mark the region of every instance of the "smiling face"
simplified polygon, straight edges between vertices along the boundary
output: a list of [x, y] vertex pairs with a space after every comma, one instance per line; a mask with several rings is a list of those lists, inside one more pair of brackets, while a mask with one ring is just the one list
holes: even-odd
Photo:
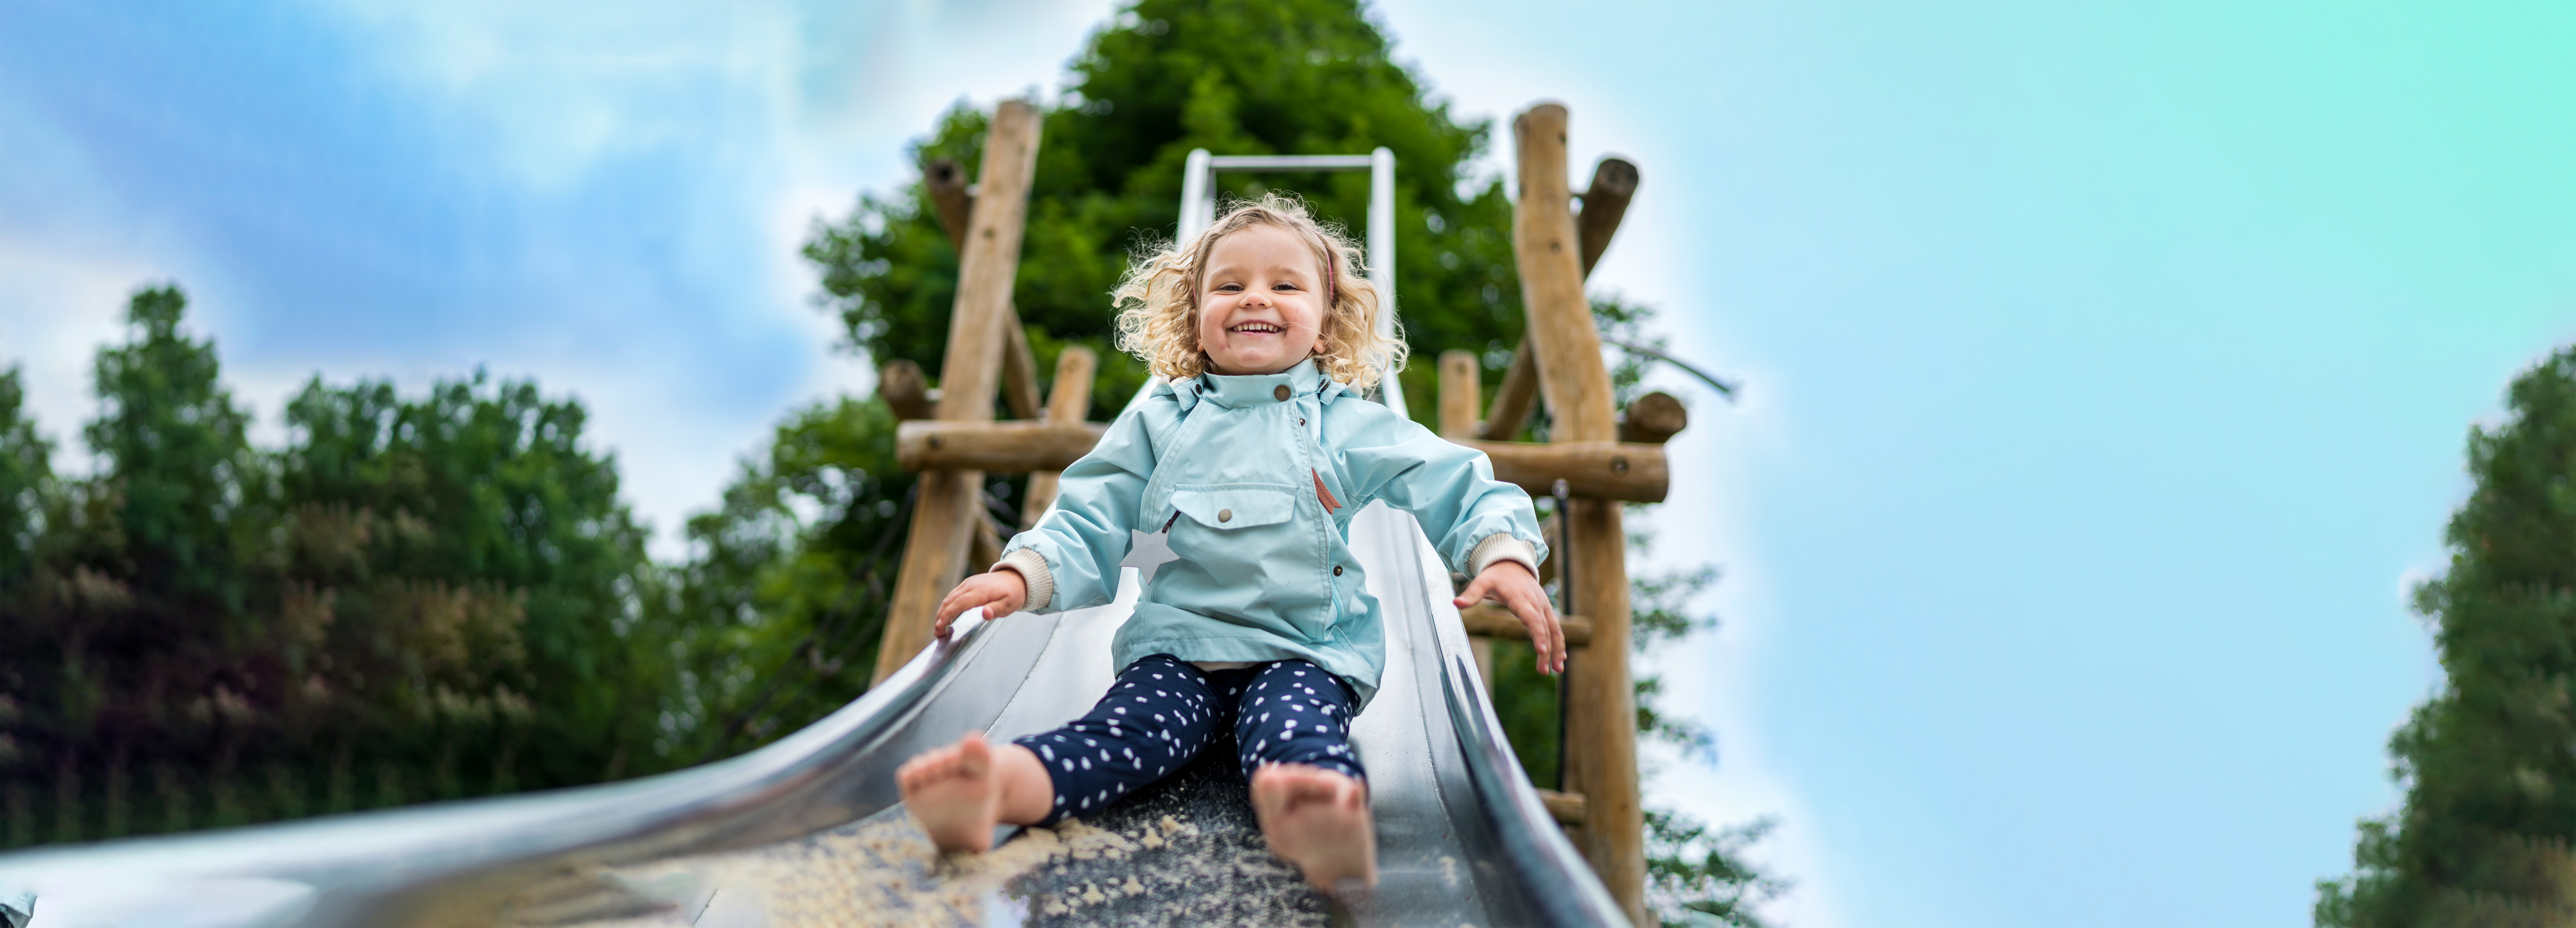
[[1198, 340], [1215, 373], [1223, 375], [1265, 374], [1285, 371], [1318, 350], [1328, 321], [1324, 305], [1323, 270], [1311, 244], [1289, 229], [1258, 223], [1223, 236], [1210, 249], [1196, 296], [1199, 309]]

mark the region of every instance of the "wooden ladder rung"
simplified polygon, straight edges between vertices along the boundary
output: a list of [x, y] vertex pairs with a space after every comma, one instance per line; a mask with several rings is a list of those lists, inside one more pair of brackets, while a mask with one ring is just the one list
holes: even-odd
[[1585, 821], [1587, 803], [1584, 794], [1544, 789], [1538, 789], [1541, 799], [1551, 816], [1562, 825], [1582, 825]]
[[1487, 454], [1497, 480], [1518, 485], [1537, 496], [1550, 495], [1557, 480], [1566, 480], [1570, 495], [1583, 498], [1653, 503], [1665, 500], [1670, 480], [1664, 447], [1659, 444], [1599, 441], [1574, 441], [1540, 444], [1507, 442], [1467, 441], [1458, 442]]
[[967, 470], [1006, 473], [1060, 471], [1089, 452], [1106, 430], [1106, 424], [1085, 422], [1026, 421], [975, 422], [969, 421], [915, 420], [898, 425], [897, 462], [908, 471]]
[[[1526, 626], [1505, 607], [1485, 602], [1461, 610], [1461, 617], [1468, 634], [1527, 641], [1529, 636]], [[1592, 626], [1590, 620], [1574, 616], [1560, 616], [1560, 625], [1569, 647], [1584, 647], [1590, 644]]]

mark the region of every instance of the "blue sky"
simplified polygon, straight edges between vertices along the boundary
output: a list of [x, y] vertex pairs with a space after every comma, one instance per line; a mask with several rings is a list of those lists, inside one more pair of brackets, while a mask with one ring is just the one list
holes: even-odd
[[[1594, 284], [1662, 307], [1680, 350], [1749, 384], [1734, 407], [1675, 380], [1695, 406], [1671, 503], [1653, 516], [1663, 562], [1722, 564], [1721, 632], [1652, 659], [1722, 738], [1717, 769], [1665, 757], [1653, 794], [1719, 820], [1777, 812], [1787, 824], [1764, 853], [1801, 885], [1775, 911], [1797, 926], [2301, 924], [2315, 879], [2348, 869], [2353, 819], [2392, 808], [2384, 738], [2436, 681], [2425, 631], [2404, 609], [2405, 586], [2441, 566], [2440, 527], [2463, 494], [2461, 443], [2517, 370], [2576, 335], [2575, 65], [2576, 15], [2547, 5], [2087, 4], [1550, 4], [1390, 0], [1378, 7], [1406, 58], [1465, 113], [1501, 116], [1542, 97], [1569, 104], [1578, 163], [1615, 151], [1639, 162], [1646, 182]], [[811, 218], [903, 180], [902, 145], [948, 103], [1052, 86], [1106, 3], [613, 5], [533, 13], [508, 5], [115, 5], [17, 2], [0, 15], [0, 358], [24, 363], [57, 437], [87, 415], [86, 363], [134, 284], [167, 276], [188, 285], [238, 387], [266, 419], [304, 377], [392, 376], [409, 386], [483, 365], [582, 395], [641, 512], [666, 531], [713, 495], [782, 411], [868, 380], [832, 343], [795, 248]]]

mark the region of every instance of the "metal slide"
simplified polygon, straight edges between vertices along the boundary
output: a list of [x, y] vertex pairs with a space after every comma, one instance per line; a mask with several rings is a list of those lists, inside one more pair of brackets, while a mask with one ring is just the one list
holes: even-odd
[[1291, 868], [1265, 852], [1225, 749], [1088, 822], [1016, 833], [983, 856], [937, 859], [901, 810], [891, 773], [904, 758], [975, 729], [997, 740], [1048, 729], [1083, 713], [1110, 685], [1109, 642], [1135, 597], [1132, 572], [1115, 604], [1051, 616], [1025, 613], [987, 622], [974, 614], [878, 688], [817, 724], [752, 753], [704, 767], [605, 786], [0, 856], [0, 907], [33, 908], [34, 926], [149, 925], [220, 926], [454, 924], [544, 925], [1129, 924], [1619, 925], [1620, 910], [1547, 814], [1509, 749], [1477, 677], [1443, 564], [1410, 517], [1376, 505], [1354, 520], [1351, 542], [1388, 617], [1388, 662], [1380, 694], [1355, 721], [1353, 741], [1369, 771], [1380, 844], [1379, 887], [1336, 902], [1303, 887]]
[[[204, 833], [0, 855], [0, 928], [67, 926], [511, 925], [516, 926], [1023, 925], [1620, 925], [1625, 916], [1551, 818], [1509, 748], [1474, 666], [1445, 566], [1411, 517], [1375, 503], [1353, 519], [1350, 544], [1385, 611], [1388, 660], [1378, 695], [1353, 722], [1353, 743], [1368, 771], [1379, 842], [1380, 885], [1329, 900], [1264, 848], [1227, 744], [1085, 822], [1006, 833], [987, 854], [939, 859], [900, 807], [893, 771], [908, 757], [978, 729], [995, 741], [1048, 730], [1083, 714], [1113, 682], [1109, 643], [1137, 596], [1132, 569], [1113, 604], [1055, 615], [1023, 613], [988, 622], [977, 612], [855, 703], [763, 749], [702, 767], [610, 785]], [[1373, 182], [1367, 234], [1372, 270], [1394, 267], [1394, 155], [1383, 147], [1369, 155], [1188, 157], [1179, 233], [1185, 240], [1213, 222], [1216, 172], [1368, 170]], [[1375, 399], [1403, 412], [1401, 387], [1390, 377]], [[1379, 282], [1392, 329], [1393, 279]]]

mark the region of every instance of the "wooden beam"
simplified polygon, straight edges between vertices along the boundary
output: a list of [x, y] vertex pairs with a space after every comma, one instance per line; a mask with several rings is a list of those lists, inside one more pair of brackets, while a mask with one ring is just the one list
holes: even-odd
[[1515, 349], [1512, 360], [1496, 390], [1488, 418], [1479, 425], [1479, 435], [1487, 440], [1508, 441], [1517, 435], [1535, 408], [1538, 398], [1538, 374], [1536, 361], [1525, 338]]
[[[1505, 607], [1491, 603], [1480, 603], [1461, 610], [1462, 621], [1469, 635], [1518, 640], [1528, 640], [1527, 627]], [[1560, 626], [1569, 647], [1588, 647], [1592, 637], [1592, 622], [1578, 616], [1559, 616]]]
[[962, 242], [971, 218], [973, 195], [969, 192], [963, 167], [952, 158], [935, 158], [923, 164], [923, 181], [931, 201], [934, 217], [959, 254], [963, 254]]
[[1544, 789], [1539, 789], [1540, 798], [1550, 815], [1561, 825], [1580, 825], [1585, 822], [1587, 813], [1587, 801], [1583, 794]]
[[[1089, 407], [1092, 382], [1097, 366], [1097, 355], [1087, 347], [1074, 345], [1065, 347], [1059, 357], [1045, 420], [1051, 424], [1081, 423], [1085, 420]], [[1061, 470], [1040, 470], [1031, 472], [1023, 498], [1022, 526], [1024, 530], [1035, 525], [1056, 498], [1060, 485]]]
[[[1592, 619], [1595, 645], [1570, 659], [1564, 752], [1568, 789], [1587, 796], [1580, 844], [1604, 884], [1637, 924], [1651, 924], [1645, 905], [1644, 827], [1639, 797], [1633, 684], [1628, 651], [1630, 617], [1621, 503], [1612, 500], [1574, 499], [1565, 508], [1570, 612]], [[1541, 393], [1552, 415], [1551, 441], [1606, 442], [1615, 439], [1617, 422], [1597, 331], [1584, 291], [1580, 244], [1567, 181], [1568, 112], [1559, 104], [1541, 103], [1514, 120], [1518, 190], [1514, 226], [1514, 249]]]
[[1667, 393], [1655, 390], [1633, 400], [1622, 413], [1618, 434], [1620, 441], [1661, 445], [1688, 426], [1688, 410], [1678, 399]]
[[1561, 442], [1542, 444], [1495, 442], [1468, 442], [1462, 443], [1488, 454], [1496, 480], [1518, 485], [1535, 496], [1551, 494], [1555, 480], [1566, 479], [1570, 496], [1651, 503], [1664, 501], [1669, 488], [1669, 472], [1662, 445], [1604, 442]]
[[[990, 421], [1006, 346], [1011, 304], [1041, 130], [1039, 112], [1026, 101], [1010, 100], [998, 105], [987, 135], [980, 187], [961, 254], [958, 287], [951, 317], [938, 418], [950, 422]], [[968, 546], [979, 523], [983, 477], [980, 471], [933, 471], [922, 475], [904, 555], [872, 679], [880, 682], [932, 641], [931, 623], [938, 601], [962, 578]]]
[[[1577, 236], [1581, 244], [1581, 270], [1586, 279], [1620, 226], [1640, 178], [1635, 164], [1621, 158], [1605, 158], [1598, 166], [1577, 219]], [[1518, 433], [1535, 406], [1538, 396], [1538, 370], [1525, 337], [1515, 350], [1513, 360], [1495, 394], [1494, 405], [1486, 421], [1479, 426], [1479, 435], [1489, 440], [1509, 440]]]
[[[969, 225], [975, 196], [965, 185], [963, 169], [952, 159], [938, 158], [923, 166], [924, 184], [930, 195], [935, 217], [961, 259], [965, 253], [964, 236]], [[1007, 335], [1010, 341], [1003, 354], [1002, 400], [1014, 418], [1037, 419], [1043, 414], [1035, 377], [1036, 362], [1023, 325], [1013, 305], [1008, 311]]]
[[979, 572], [1000, 561], [1006, 536], [1004, 529], [990, 512], [983, 512], [976, 526], [969, 547], [965, 569]]
[[917, 363], [906, 359], [895, 359], [886, 362], [879, 368], [877, 392], [899, 420], [929, 419], [936, 415], [939, 391], [928, 388], [926, 376]]
[[1474, 353], [1461, 350], [1449, 350], [1439, 356], [1439, 433], [1452, 440], [1465, 440], [1473, 438], [1477, 425], [1477, 414], [1480, 407], [1480, 362]]
[[1633, 163], [1621, 158], [1608, 157], [1598, 163], [1590, 186], [1583, 197], [1577, 220], [1579, 240], [1581, 244], [1581, 270], [1587, 278], [1619, 228], [1640, 180], [1638, 169]]
[[1565, 560], [1561, 552], [1565, 550], [1562, 533], [1563, 520], [1560, 514], [1552, 514], [1541, 521], [1540, 530], [1551, 554], [1540, 564], [1539, 579], [1543, 585], [1557, 583], [1559, 570]]
[[1003, 354], [1003, 403], [1013, 417], [1023, 419], [1039, 419], [1045, 414], [1035, 376], [1036, 360], [1024, 326], [1012, 306], [1004, 332], [1007, 340]]
[[1089, 452], [1108, 427], [1103, 423], [1027, 421], [985, 422], [958, 422], [943, 420], [924, 420], [900, 423], [897, 438], [897, 464], [907, 470], [919, 472], [972, 469], [1004, 473], [1060, 471]]

